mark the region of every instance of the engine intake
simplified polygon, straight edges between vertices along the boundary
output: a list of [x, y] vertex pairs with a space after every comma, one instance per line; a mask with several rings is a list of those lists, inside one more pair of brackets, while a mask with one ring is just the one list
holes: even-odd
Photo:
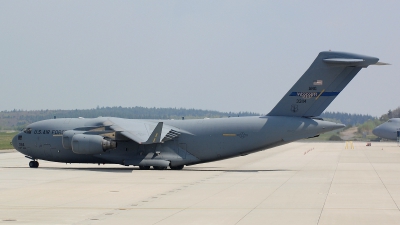
[[105, 151], [110, 149], [114, 149], [117, 147], [117, 143], [114, 141], [105, 139], [103, 136], [97, 135], [76, 134], [72, 136], [72, 151], [77, 154], [99, 154]]
[[71, 149], [72, 147], [72, 137], [77, 134], [81, 134], [85, 132], [85, 131], [68, 130], [63, 132], [62, 140], [62, 144], [65, 150], [66, 149]]

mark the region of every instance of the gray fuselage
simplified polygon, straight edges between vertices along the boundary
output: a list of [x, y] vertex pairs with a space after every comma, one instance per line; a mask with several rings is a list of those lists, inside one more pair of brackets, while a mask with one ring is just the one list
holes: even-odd
[[374, 135], [378, 136], [379, 137], [391, 140], [397, 140], [397, 139], [400, 135], [400, 118], [393, 118], [391, 119], [390, 119], [386, 122], [378, 126], [372, 131]]
[[[102, 117], [89, 119], [79, 118], [53, 119], [33, 123], [28, 126], [29, 132], [24, 131], [15, 136], [12, 142], [17, 150], [33, 159], [41, 159], [49, 161], [72, 163], [110, 163], [126, 165], [129, 160], [141, 161], [145, 159], [150, 160], [165, 160], [174, 166], [195, 164], [219, 160], [251, 153], [288, 143], [297, 140], [316, 136], [322, 133], [343, 127], [345, 125], [320, 120], [298, 117], [270, 116], [263, 116], [259, 117], [238, 117], [211, 119], [177, 120], [169, 120], [161, 121], [166, 125], [174, 127], [180, 134], [178, 138], [160, 143], [143, 145], [126, 138], [117, 138], [115, 131], [110, 131], [110, 135], [116, 139], [117, 147], [98, 154], [77, 154], [63, 146], [63, 132], [70, 130], [77, 130], [81, 128], [94, 127], [108, 120], [108, 117]], [[108, 131], [98, 131], [102, 134]], [[91, 131], [94, 135], [97, 131]]]

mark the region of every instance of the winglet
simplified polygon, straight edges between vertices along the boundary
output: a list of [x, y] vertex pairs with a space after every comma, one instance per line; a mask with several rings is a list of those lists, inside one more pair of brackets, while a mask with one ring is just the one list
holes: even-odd
[[147, 144], [160, 143], [161, 138], [161, 134], [163, 125], [163, 122], [159, 122], [155, 128], [152, 133], [149, 137], [147, 141], [143, 142], [138, 143], [140, 144]]

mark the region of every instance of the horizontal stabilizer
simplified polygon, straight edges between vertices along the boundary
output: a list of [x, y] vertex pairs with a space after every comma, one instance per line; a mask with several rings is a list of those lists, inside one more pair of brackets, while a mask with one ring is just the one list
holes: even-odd
[[364, 59], [360, 59], [344, 58], [326, 58], [328, 59], [323, 59], [324, 62], [329, 64], [333, 64], [340, 65], [340, 64], [348, 66], [358, 66], [362, 67], [370, 65], [390, 65], [392, 64], [381, 62], [377, 62], [374, 64], [366, 63], [368, 64], [363, 63], [366, 61]]
[[374, 64], [371, 65], [390, 65], [392, 64], [382, 62], [378, 62]]
[[359, 59], [343, 58], [326, 58], [328, 59], [323, 59], [323, 61], [329, 64], [342, 64], [347, 65], [349, 64], [354, 65], [361, 64], [365, 61], [363, 59]]

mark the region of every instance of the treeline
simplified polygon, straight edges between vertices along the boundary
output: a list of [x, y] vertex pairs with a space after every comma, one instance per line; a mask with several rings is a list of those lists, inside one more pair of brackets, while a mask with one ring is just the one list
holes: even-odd
[[[89, 118], [95, 118], [100, 116], [107, 117], [105, 116], [118, 117], [132, 119], [181, 119], [183, 116], [186, 119], [216, 118], [242, 116], [257, 116], [261, 114], [250, 112], [241, 112], [237, 113], [233, 112], [221, 112], [213, 110], [188, 109], [182, 108], [152, 108], [140, 107], [99, 107], [92, 109], [58, 110], [33, 110], [29, 111], [23, 110], [1, 111], [0, 114], [0, 130], [18, 130], [23, 128], [28, 124], [42, 120], [55, 118], [76, 118], [80, 117]], [[319, 116], [326, 120], [338, 122], [351, 126], [356, 125], [363, 124], [370, 121], [379, 120], [381, 123], [386, 121], [390, 118], [400, 117], [400, 107], [392, 111], [390, 109], [387, 114], [382, 115], [379, 119], [368, 115], [343, 113], [339, 112], [324, 112]], [[379, 123], [376, 121], [372, 123], [375, 124]]]
[[323, 113], [322, 113], [320, 117], [321, 117], [328, 120], [334, 120], [334, 121], [342, 123], [349, 126], [353, 126], [355, 125], [362, 124], [369, 120], [374, 120], [378, 118], [369, 115], [355, 114], [344, 113], [338, 112], [325, 112]]
[[393, 110], [388, 110], [388, 113], [382, 115], [381, 117], [368, 120], [363, 123], [358, 125], [357, 128], [357, 132], [361, 135], [365, 136], [366, 135], [372, 135], [372, 130], [379, 125], [383, 123], [392, 118], [400, 118], [400, 107], [397, 108]]
[[162, 108], [130, 107], [98, 107], [94, 109], [57, 110], [39, 110], [27, 111], [23, 110], [1, 111], [0, 114], [0, 130], [19, 130], [31, 123], [42, 120], [55, 118], [76, 118], [80, 117], [89, 118], [95, 118], [100, 116], [107, 117], [118, 117], [132, 119], [180, 119], [183, 117], [187, 119], [214, 118], [241, 116], [257, 116], [261, 114], [250, 112], [241, 112], [237, 113], [233, 112], [222, 112], [211, 110], [188, 109], [182, 108]]
[[380, 118], [381, 121], [387, 121], [388, 119], [395, 118], [400, 118], [400, 107], [397, 108], [392, 111], [392, 110], [387, 111], [389, 112], [387, 113], [382, 115]]

